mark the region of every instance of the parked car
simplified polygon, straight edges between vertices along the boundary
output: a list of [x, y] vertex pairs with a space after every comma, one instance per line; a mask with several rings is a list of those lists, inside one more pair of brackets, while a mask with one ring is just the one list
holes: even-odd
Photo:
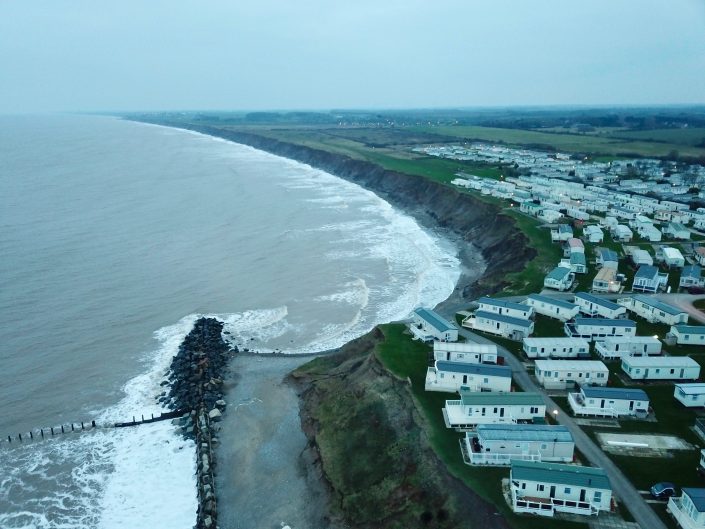
[[653, 497], [657, 499], [667, 499], [675, 495], [676, 492], [674, 484], [669, 482], [660, 482], [655, 484], [651, 487], [650, 492]]
[[696, 286], [693, 286], [688, 288], [688, 292], [691, 294], [701, 294], [705, 293], [705, 288]]

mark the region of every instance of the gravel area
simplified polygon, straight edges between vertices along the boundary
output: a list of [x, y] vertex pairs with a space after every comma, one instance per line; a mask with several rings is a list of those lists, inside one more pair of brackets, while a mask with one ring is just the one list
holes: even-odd
[[313, 529], [326, 527], [325, 520], [328, 496], [325, 487], [301, 457], [308, 442], [301, 429], [299, 414], [299, 401], [294, 389], [282, 381], [288, 372], [311, 359], [311, 357], [273, 357], [239, 356], [232, 361], [230, 378], [226, 382], [226, 400], [228, 407], [223, 419], [219, 436], [221, 443], [217, 450], [218, 473], [216, 478], [220, 529], [280, 529], [285, 524], [294, 529]]

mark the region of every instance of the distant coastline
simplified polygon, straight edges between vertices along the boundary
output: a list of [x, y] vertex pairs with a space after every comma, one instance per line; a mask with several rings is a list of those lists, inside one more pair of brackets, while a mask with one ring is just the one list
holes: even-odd
[[519, 271], [537, 254], [528, 244], [528, 240], [511, 217], [502, 214], [499, 208], [446, 185], [421, 177], [385, 169], [375, 163], [353, 159], [347, 156], [292, 143], [284, 142], [255, 134], [222, 129], [217, 127], [164, 120], [144, 121], [142, 122], [189, 130], [235, 142], [306, 164], [362, 186], [411, 216], [428, 229], [441, 231], [459, 244], [459, 255], [462, 265], [462, 274], [454, 293], [441, 305], [444, 312], [449, 313], [464, 307], [471, 300], [483, 295], [496, 293], [508, 285], [506, 274]]

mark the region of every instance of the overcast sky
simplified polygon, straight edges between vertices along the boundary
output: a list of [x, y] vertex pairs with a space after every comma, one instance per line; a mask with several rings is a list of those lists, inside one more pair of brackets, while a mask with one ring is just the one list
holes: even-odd
[[481, 0], [112, 0], [0, 0], [0, 112], [202, 109], [295, 109], [490, 106], [519, 105], [705, 103], [705, 1], [701, 0]]

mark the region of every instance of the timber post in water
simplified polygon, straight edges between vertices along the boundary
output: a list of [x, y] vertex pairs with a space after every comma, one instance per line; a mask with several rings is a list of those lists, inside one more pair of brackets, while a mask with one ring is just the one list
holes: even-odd
[[219, 421], [226, 404], [222, 397], [222, 377], [233, 352], [224, 341], [222, 337], [223, 323], [213, 318], [200, 318], [194, 325], [192, 330], [185, 338], [171, 364], [167, 380], [169, 391], [158, 397], [158, 401], [167, 405], [174, 410], [189, 410], [178, 422], [181, 426], [185, 437], [194, 439], [196, 443], [198, 506], [196, 529], [214, 529], [217, 525], [217, 506], [214, 475], [216, 465], [212, 446], [217, 443], [215, 422]]

